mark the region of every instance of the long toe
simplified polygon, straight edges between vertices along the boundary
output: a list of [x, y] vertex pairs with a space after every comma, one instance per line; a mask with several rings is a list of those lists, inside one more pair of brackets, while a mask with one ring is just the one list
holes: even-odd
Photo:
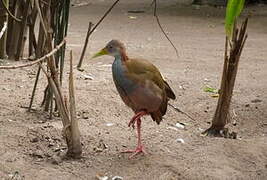
[[130, 150], [122, 151], [122, 153], [133, 153], [130, 157], [129, 155], [129, 159], [131, 159], [136, 156], [136, 155], [141, 153], [146, 154], [148, 153], [146, 152], [144, 146], [142, 145], [140, 146], [139, 146], [134, 150]]

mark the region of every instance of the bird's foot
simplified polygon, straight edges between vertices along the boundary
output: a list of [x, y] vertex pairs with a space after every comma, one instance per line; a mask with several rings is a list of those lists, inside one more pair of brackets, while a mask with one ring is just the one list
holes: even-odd
[[146, 153], [145, 149], [143, 145], [138, 145], [135, 150], [128, 150], [120, 152], [122, 153], [133, 153], [130, 157], [129, 155], [129, 159], [131, 159], [138, 154], [143, 153], [143, 154], [147, 154], [147, 151]]

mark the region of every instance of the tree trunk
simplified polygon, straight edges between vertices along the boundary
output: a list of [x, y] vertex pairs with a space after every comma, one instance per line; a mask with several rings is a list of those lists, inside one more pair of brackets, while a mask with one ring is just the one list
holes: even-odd
[[[205, 133], [209, 135], [220, 136], [225, 135], [226, 132], [228, 137], [228, 132], [226, 128], [225, 130], [225, 125], [230, 121], [229, 116], [229, 110], [233, 91], [238, 68], [239, 60], [247, 37], [246, 30], [248, 18], [243, 23], [241, 28], [240, 31], [235, 27], [234, 26], [232, 41], [231, 39], [230, 46], [230, 53], [228, 58], [228, 40], [226, 37], [225, 48], [225, 55], [223, 72], [219, 94], [219, 97], [215, 114], [213, 118], [211, 127], [204, 132]], [[223, 131], [226, 130], [223, 134], [221, 132]]]
[[[10, 0], [2, 0], [2, 3], [0, 3], [0, 32], [4, 26], [5, 22], [7, 23], [8, 21], [8, 15], [4, 7], [3, 8], [3, 3], [5, 4], [8, 9], [9, 1]], [[6, 47], [7, 31], [6, 29], [1, 39], [0, 40], [0, 59], [4, 59], [7, 58]]]

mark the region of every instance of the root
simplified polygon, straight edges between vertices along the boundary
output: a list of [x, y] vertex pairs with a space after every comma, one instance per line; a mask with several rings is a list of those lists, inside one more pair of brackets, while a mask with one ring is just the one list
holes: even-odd
[[228, 128], [218, 128], [210, 127], [209, 129], [205, 130], [202, 134], [206, 136], [215, 137], [221, 137], [231, 139], [237, 139], [237, 133], [235, 132], [230, 132]]

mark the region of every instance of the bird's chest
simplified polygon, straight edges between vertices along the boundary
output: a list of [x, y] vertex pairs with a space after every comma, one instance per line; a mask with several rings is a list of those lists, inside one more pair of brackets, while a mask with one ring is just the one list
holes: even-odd
[[[113, 79], [116, 86], [116, 87], [121, 95], [123, 95], [120, 93], [127, 93], [124, 95], [129, 95], [131, 93], [137, 88], [137, 84], [131, 80], [127, 77], [127, 70], [125, 66], [123, 65], [121, 60], [116, 58], [112, 65], [112, 69]], [[123, 91], [125, 92], [120, 92]]]

